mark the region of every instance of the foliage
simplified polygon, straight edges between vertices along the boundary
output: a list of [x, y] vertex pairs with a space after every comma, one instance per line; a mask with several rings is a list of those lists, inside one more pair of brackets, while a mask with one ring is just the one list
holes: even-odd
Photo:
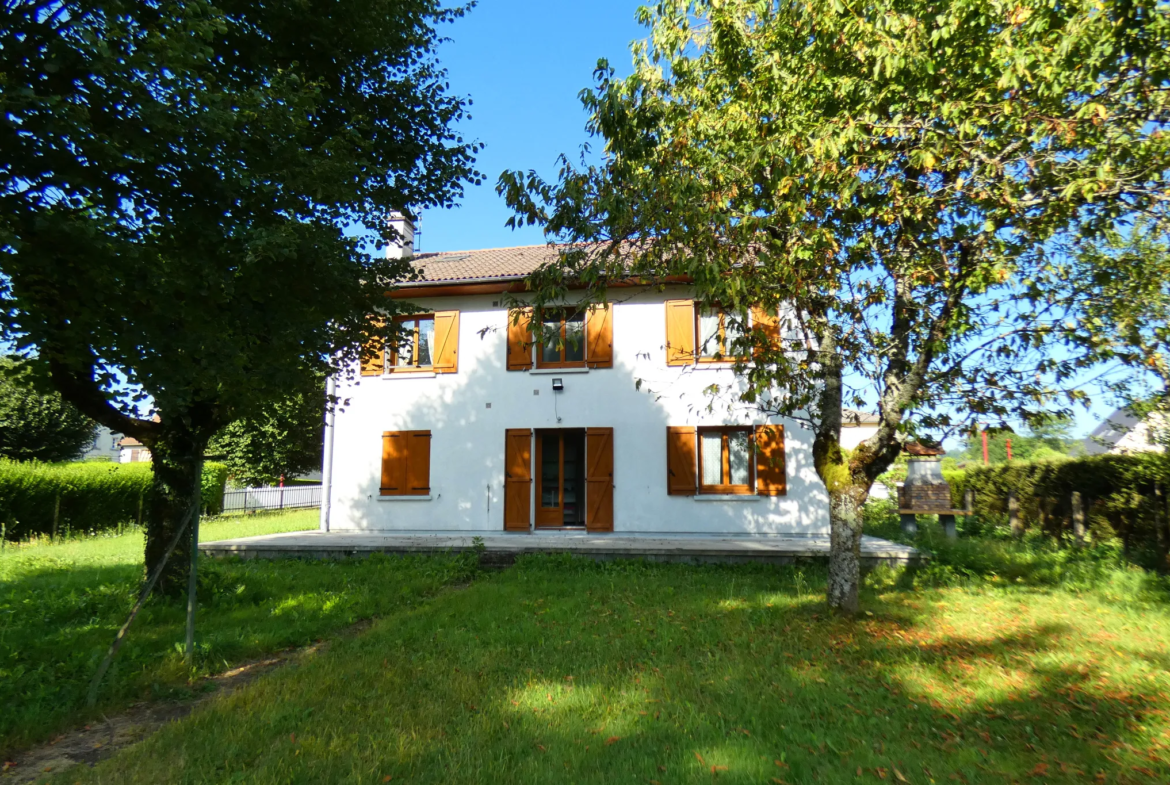
[[1080, 290], [1073, 301], [1076, 307], [1066, 326], [1073, 341], [1091, 348], [1099, 361], [1117, 361], [1145, 377], [1152, 375], [1157, 381], [1157, 390], [1121, 388], [1140, 418], [1155, 408], [1165, 409], [1170, 391], [1170, 217], [1163, 211], [1154, 217], [1142, 215], [1112, 229], [1096, 241], [1077, 243], [1063, 250], [1076, 259], [1072, 276]]
[[283, 478], [287, 480], [321, 467], [323, 442], [323, 419], [326, 403], [324, 382], [314, 379], [312, 384], [301, 384], [305, 391], [289, 394], [264, 408], [259, 414], [235, 420], [218, 433], [210, 442], [208, 452], [227, 465], [232, 480], [238, 484], [253, 486], [271, 485]]
[[[1084, 452], [1081, 441], [1072, 437], [1072, 420], [1067, 418], [1049, 418], [1034, 420], [1024, 433], [1017, 433], [1005, 428], [991, 428], [988, 434], [988, 455], [990, 463], [1003, 463], [1007, 461], [1007, 441], [1011, 441], [1012, 459], [1026, 461], [1039, 457], [1075, 456]], [[982, 434], [973, 430], [963, 442], [963, 446], [956, 457], [966, 461], [982, 461]]]
[[[190, 680], [294, 646], [305, 645], [371, 616], [393, 613], [465, 575], [467, 567], [454, 557], [404, 559], [384, 557], [345, 562], [287, 561], [205, 562], [201, 577], [195, 670], [188, 670], [174, 644], [183, 639], [186, 605], [153, 600], [141, 612], [103, 685], [98, 706], [85, 708], [85, 693], [94, 670], [129, 611], [140, 588], [141, 530], [117, 535], [108, 534], [51, 544], [11, 546], [0, 553], [0, 617], [5, 619], [4, 635], [0, 637], [0, 703], [7, 708], [0, 717], [0, 752], [48, 738], [58, 731], [117, 711], [148, 696], [157, 699], [192, 697]], [[203, 541], [316, 528], [316, 511], [204, 521], [200, 534]]]
[[1116, 541], [1094, 542], [1087, 547], [1073, 548], [1037, 530], [1028, 531], [1022, 539], [1013, 538], [1006, 527], [979, 516], [958, 519], [959, 540], [948, 540], [934, 516], [919, 516], [920, 531], [918, 537], [908, 538], [902, 533], [896, 508], [892, 503], [875, 500], [866, 505], [865, 531], [869, 535], [911, 544], [928, 556], [930, 561], [903, 578], [901, 584], [921, 588], [948, 586], [988, 587], [1055, 587], [1123, 602], [1170, 601], [1170, 581], [1131, 564]]
[[[56, 464], [0, 460], [0, 518], [4, 521], [7, 539], [17, 540], [42, 535], [65, 536], [69, 533], [93, 533], [105, 532], [141, 522], [152, 485], [152, 478], [149, 463], [124, 464], [104, 462]], [[204, 513], [215, 514], [221, 511], [228, 467], [212, 462], [205, 462], [201, 487], [202, 502]]]
[[0, 357], [0, 457], [15, 460], [64, 461], [76, 459], [92, 444], [96, 430], [95, 423], [50, 388], [46, 389], [34, 386], [32, 369], [12, 358]]
[[[1164, 667], [1170, 612], [1163, 603], [1121, 603], [1050, 588], [965, 588], [904, 592], [895, 587], [867, 593], [872, 615], [849, 621], [828, 617], [817, 595], [825, 589], [821, 568], [589, 562], [560, 556], [533, 556], [456, 592], [444, 592], [374, 622], [370, 629], [249, 686], [245, 693], [212, 704], [110, 760], [57, 775], [60, 783], [216, 782], [244, 770], [250, 783], [363, 780], [422, 783], [675, 782], [892, 783], [1046, 781], [1166, 781], [1170, 771], [1164, 733], [1170, 729], [1170, 675]], [[400, 591], [393, 581], [383, 596]]]
[[[435, 56], [439, 27], [467, 10], [443, 8], [438, 0], [339, 0], [330, 4], [203, 0], [115, 0], [102, 6], [68, 0], [52, 5], [21, 3], [5, 5], [0, 32], [6, 119], [0, 137], [5, 186], [0, 192], [0, 334], [48, 367], [60, 392], [96, 420], [149, 446], [157, 486], [147, 513], [147, 565], [157, 564], [197, 489], [196, 467], [211, 436], [234, 419], [256, 415], [308, 376], [352, 373], [361, 349], [373, 334], [391, 330], [370, 320], [371, 313], [396, 307], [383, 294], [410, 269], [375, 251], [393, 237], [386, 214], [452, 204], [478, 175], [471, 166], [478, 145], [464, 141], [454, 128], [466, 115], [468, 100], [453, 96]], [[183, 590], [185, 542], [158, 586], [165, 594]]]
[[[497, 185], [521, 222], [543, 225], [551, 237], [571, 243], [558, 261], [529, 279], [538, 304], [578, 296], [569, 285], [584, 282], [586, 299], [603, 300], [609, 282], [691, 280], [698, 300], [727, 309], [745, 327], [750, 306], [784, 310], [778, 336], [746, 329], [734, 348], [748, 399], [769, 411], [809, 421], [814, 430], [813, 464], [833, 496], [831, 507], [843, 584], [857, 581], [847, 545], [861, 534], [852, 511], [897, 456], [906, 435], [956, 428], [964, 418], [1023, 417], [1085, 398], [1074, 380], [1078, 357], [1059, 359], [1043, 351], [1065, 304], [1060, 292], [1066, 275], [1041, 252], [1055, 234], [1093, 235], [1124, 214], [1165, 200], [1163, 176], [1170, 166], [1170, 95], [1163, 88], [1170, 65], [1170, 19], [1153, 0], [1122, 4], [1028, 0], [1008, 5], [987, 0], [883, 0], [855, 6], [832, 0], [775, 3], [758, 0], [666, 0], [639, 12], [650, 38], [634, 45], [634, 73], [621, 80], [601, 61], [595, 90], [582, 93], [591, 132], [605, 144], [601, 164], [563, 162], [556, 183], [532, 173], [506, 172]], [[877, 408], [878, 430], [845, 462], [838, 447], [843, 407]], [[836, 480], [846, 464], [852, 481], [844, 487]]]

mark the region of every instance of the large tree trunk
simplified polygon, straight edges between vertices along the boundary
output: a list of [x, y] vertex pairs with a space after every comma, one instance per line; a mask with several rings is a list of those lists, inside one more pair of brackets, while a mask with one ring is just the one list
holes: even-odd
[[164, 428], [163, 432], [148, 444], [151, 450], [153, 471], [153, 482], [146, 521], [145, 566], [146, 574], [150, 575], [162, 561], [179, 528], [186, 525], [187, 529], [182, 535], [167, 561], [154, 592], [171, 597], [181, 596], [186, 590], [189, 572], [192, 543], [190, 535], [192, 528], [189, 514], [201, 488], [201, 460], [207, 441], [184, 431], [175, 432]]
[[860, 557], [860, 545], [862, 533], [862, 519], [860, 507], [856, 499], [855, 489], [843, 491], [830, 491], [830, 552], [827, 600], [830, 608], [848, 614], [856, 614], [859, 609]]

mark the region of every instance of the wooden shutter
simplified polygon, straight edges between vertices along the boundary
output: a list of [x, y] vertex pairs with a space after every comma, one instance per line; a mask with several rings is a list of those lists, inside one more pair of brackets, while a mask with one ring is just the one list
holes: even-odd
[[410, 431], [404, 432], [407, 436], [406, 478], [404, 495], [430, 495], [429, 479], [430, 469], [431, 436], [430, 431]]
[[694, 302], [690, 300], [669, 300], [665, 302], [666, 320], [666, 353], [668, 366], [683, 366], [692, 364], [695, 359], [695, 319]]
[[403, 491], [406, 486], [406, 462], [407, 448], [405, 435], [401, 432], [384, 432], [383, 437], [382, 464], [380, 495], [403, 495]]
[[588, 367], [594, 368], [613, 367], [613, 329], [612, 318], [613, 310], [611, 305], [607, 304], [590, 306], [586, 316], [586, 362]]
[[779, 346], [779, 318], [777, 313], [754, 305], [751, 310], [753, 329], [760, 333], [768, 346], [775, 347]]
[[457, 353], [459, 338], [459, 311], [441, 311], [434, 314], [434, 344], [433, 369], [435, 373], [457, 373], [458, 363]]
[[[385, 342], [381, 336], [375, 336], [364, 347], [360, 371], [361, 376], [382, 376], [385, 366]], [[374, 322], [379, 329], [385, 323], [380, 319]]]
[[697, 468], [696, 448], [697, 428], [690, 426], [682, 427], [667, 427], [667, 447], [668, 495], [695, 495]]
[[613, 428], [588, 428], [586, 432], [586, 526], [589, 531], [612, 531], [614, 519], [613, 494], [614, 482]]
[[528, 531], [531, 523], [531, 507], [532, 473], [531, 463], [532, 443], [532, 431], [528, 429], [507, 429], [506, 434], [505, 465], [504, 528], [510, 531]]
[[506, 367], [508, 371], [527, 370], [532, 367], [532, 346], [530, 326], [532, 315], [532, 308], [510, 311], [508, 317], [507, 346], [507, 360]]
[[782, 425], [760, 425], [755, 427], [754, 437], [756, 456], [756, 482], [758, 496], [786, 496], [786, 472], [784, 430]]
[[431, 435], [430, 431], [388, 431], [383, 434], [382, 468], [381, 475], [380, 495], [390, 496], [429, 495], [430, 451]]

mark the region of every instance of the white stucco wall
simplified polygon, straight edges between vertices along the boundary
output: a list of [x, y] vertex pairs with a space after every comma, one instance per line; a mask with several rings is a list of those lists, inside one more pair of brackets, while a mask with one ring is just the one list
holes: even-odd
[[841, 430], [840, 443], [843, 448], [852, 450], [868, 439], [877, 432], [877, 425], [861, 424], [863, 425], [844, 425]]
[[[828, 531], [827, 496], [811, 462], [812, 433], [793, 421], [767, 417], [724, 394], [713, 400], [703, 390], [717, 384], [725, 390], [736, 383], [730, 368], [675, 368], [666, 366], [664, 300], [685, 295], [618, 290], [613, 303], [614, 367], [605, 369], [514, 372], [505, 371], [507, 312], [494, 304], [499, 295], [415, 299], [426, 310], [460, 310], [458, 374], [364, 377], [352, 384], [339, 384], [338, 394], [348, 402], [337, 415], [334, 448], [331, 528], [387, 531], [502, 532], [505, 429], [614, 427], [614, 533], [822, 534]], [[748, 496], [732, 502], [666, 495], [666, 426], [777, 422], [785, 424], [788, 491], [784, 497]], [[392, 430], [431, 430], [430, 500], [379, 496], [382, 432]], [[551, 379], [563, 378], [565, 392], [553, 394]]]

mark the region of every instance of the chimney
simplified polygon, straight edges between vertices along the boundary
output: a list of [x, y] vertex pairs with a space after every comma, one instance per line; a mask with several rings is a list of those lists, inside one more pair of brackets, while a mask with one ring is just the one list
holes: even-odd
[[414, 256], [414, 240], [415, 230], [413, 220], [399, 212], [391, 212], [389, 220], [390, 226], [398, 236], [390, 240], [386, 249], [387, 258], [396, 259]]

